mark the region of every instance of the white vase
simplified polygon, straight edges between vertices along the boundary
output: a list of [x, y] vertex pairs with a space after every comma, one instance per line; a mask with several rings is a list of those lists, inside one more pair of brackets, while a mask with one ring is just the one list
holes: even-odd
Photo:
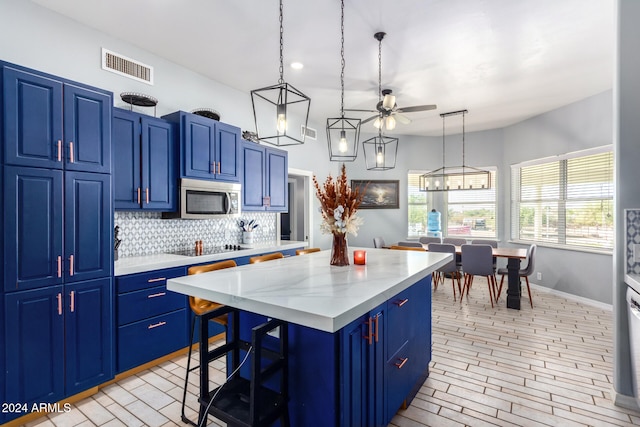
[[253, 237], [253, 232], [249, 231], [245, 231], [244, 233], [243, 231], [243, 244], [253, 244], [254, 240], [253, 241], [254, 235]]

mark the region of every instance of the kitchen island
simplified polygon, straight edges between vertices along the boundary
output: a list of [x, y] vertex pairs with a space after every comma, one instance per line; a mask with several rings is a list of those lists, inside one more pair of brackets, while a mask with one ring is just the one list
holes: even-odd
[[[431, 351], [431, 273], [451, 260], [451, 255], [412, 251], [397, 251], [368, 248], [367, 265], [329, 266], [330, 252], [326, 251], [169, 280], [166, 285], [169, 290], [218, 302], [242, 310], [241, 328], [246, 331], [270, 317], [289, 322], [289, 409], [292, 426], [317, 425], [331, 426], [386, 425], [401, 406], [409, 402], [427, 377]], [[206, 395], [209, 390], [201, 390], [201, 395]]]

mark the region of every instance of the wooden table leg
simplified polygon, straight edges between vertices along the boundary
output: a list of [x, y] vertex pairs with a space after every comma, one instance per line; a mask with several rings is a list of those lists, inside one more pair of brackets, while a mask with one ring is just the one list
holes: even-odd
[[519, 272], [520, 268], [520, 258], [508, 258], [507, 266], [508, 272], [507, 306], [509, 308], [520, 310], [520, 306], [521, 292]]

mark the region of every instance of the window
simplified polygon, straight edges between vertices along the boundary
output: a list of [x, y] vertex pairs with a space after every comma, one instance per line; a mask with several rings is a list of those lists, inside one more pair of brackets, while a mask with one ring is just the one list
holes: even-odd
[[444, 192], [447, 215], [445, 221], [447, 230], [445, 236], [456, 237], [479, 238], [497, 238], [496, 215], [496, 173], [495, 169], [489, 168], [482, 168], [491, 171], [491, 188], [484, 190], [460, 190]]
[[461, 190], [437, 192], [423, 192], [419, 190], [419, 177], [426, 171], [408, 171], [408, 237], [415, 237], [427, 235], [426, 228], [429, 210], [433, 207], [441, 212], [443, 232], [445, 236], [476, 238], [497, 238], [496, 211], [496, 168], [483, 168], [491, 171], [491, 189], [485, 190]]
[[544, 159], [512, 166], [512, 238], [516, 240], [530, 241], [572, 248], [582, 248], [613, 249], [613, 154], [610, 146], [602, 148], [559, 156], [552, 160]]

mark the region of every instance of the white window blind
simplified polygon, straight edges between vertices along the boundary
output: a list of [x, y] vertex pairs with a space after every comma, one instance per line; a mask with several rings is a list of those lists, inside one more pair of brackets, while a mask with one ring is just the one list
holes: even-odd
[[408, 176], [408, 237], [414, 237], [421, 236], [426, 234], [426, 227], [428, 214], [427, 195], [429, 193], [419, 191], [419, 178], [424, 172], [409, 171]]
[[569, 247], [612, 249], [613, 240], [613, 155], [610, 147], [587, 152], [573, 153], [550, 160], [512, 166], [512, 239], [554, 244]]
[[459, 190], [446, 192], [445, 201], [447, 205], [446, 232], [446, 236], [456, 237], [479, 238], [497, 238], [497, 231], [496, 210], [497, 201], [496, 197], [497, 191], [496, 172], [495, 168], [482, 168], [490, 171], [491, 179], [491, 188], [480, 190]]

